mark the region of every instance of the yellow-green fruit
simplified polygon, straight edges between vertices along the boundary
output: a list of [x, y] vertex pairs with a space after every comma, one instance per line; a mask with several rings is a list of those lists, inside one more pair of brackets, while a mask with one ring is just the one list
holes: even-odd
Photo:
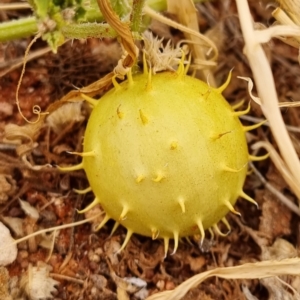
[[222, 219], [226, 223], [224, 217], [230, 209], [234, 212], [233, 206], [239, 195], [246, 197], [242, 190], [247, 171], [248, 153], [244, 130], [236, 114], [220, 93], [223, 88], [217, 89], [211, 88], [204, 82], [177, 72], [165, 72], [150, 76], [146, 74], [135, 75], [112, 89], [97, 102], [89, 119], [84, 138], [83, 167], [86, 173], [91, 187], [96, 197], [95, 201], [101, 204], [107, 215], [101, 227], [110, 217], [128, 229], [128, 240], [132, 233], [162, 238], [168, 243], [169, 238], [175, 238], [175, 245], [180, 237], [201, 234], [204, 238], [204, 230], [213, 226]]

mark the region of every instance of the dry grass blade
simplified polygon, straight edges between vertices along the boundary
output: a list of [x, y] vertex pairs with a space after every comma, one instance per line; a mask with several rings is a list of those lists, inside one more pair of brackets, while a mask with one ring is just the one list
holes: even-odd
[[147, 298], [147, 300], [178, 300], [182, 299], [189, 290], [199, 285], [205, 280], [210, 277], [215, 276], [226, 279], [258, 279], [266, 278], [274, 276], [287, 275], [300, 275], [299, 267], [300, 269], [300, 258], [292, 258], [279, 261], [266, 261], [255, 263], [249, 263], [239, 266], [223, 268], [218, 268], [204, 272], [200, 274], [196, 275], [191, 278], [187, 280], [171, 291], [167, 291], [155, 294]]
[[[285, 11], [278, 7], [278, 8], [275, 9], [272, 14], [275, 19], [281, 24], [286, 25], [296, 25], [294, 22]], [[296, 35], [292, 37], [279, 37], [282, 41], [296, 48], [299, 48], [300, 44], [300, 36], [296, 36]]]
[[276, 0], [279, 2], [280, 6], [290, 17], [294, 22], [295, 24], [300, 25], [300, 4], [299, 0]]
[[[71, 91], [63, 97], [58, 101], [51, 103], [47, 109], [47, 115], [48, 115], [55, 111], [63, 105], [68, 102], [83, 101], [81, 94], [85, 94], [91, 97], [92, 97], [98, 94], [103, 90], [111, 86], [112, 82], [112, 77], [114, 76], [113, 72], [111, 72], [97, 81], [81, 89]], [[43, 117], [41, 119], [44, 121]]]
[[79, 99], [79, 97], [82, 101], [82, 97], [80, 97], [80, 94], [84, 93], [85, 94], [91, 97], [92, 97], [100, 93], [101, 91], [110, 87], [112, 83], [112, 77], [115, 75], [112, 71], [105, 76], [89, 85], [80, 89], [71, 91], [60, 100], [64, 102], [69, 101], [75, 101]]

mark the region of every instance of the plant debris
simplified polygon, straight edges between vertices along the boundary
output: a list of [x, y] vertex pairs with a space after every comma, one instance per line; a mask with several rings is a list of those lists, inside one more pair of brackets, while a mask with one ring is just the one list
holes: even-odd
[[0, 223], [0, 239], [1, 243], [0, 254], [0, 266], [6, 266], [10, 264], [15, 261], [18, 252], [17, 247], [17, 246], [14, 242], [14, 240], [11, 235], [8, 228], [1, 222]]

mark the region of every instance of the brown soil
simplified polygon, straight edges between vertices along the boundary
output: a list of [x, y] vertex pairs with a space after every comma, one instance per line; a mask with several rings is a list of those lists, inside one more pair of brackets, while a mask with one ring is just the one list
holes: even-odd
[[[15, 278], [16, 285], [14, 291], [22, 300], [27, 298], [21, 295], [20, 277], [28, 270], [29, 265], [36, 266], [39, 261], [45, 262], [52, 267], [52, 277], [60, 283], [53, 295], [55, 299], [118, 299], [142, 299], [127, 286], [128, 293], [123, 295], [118, 288], [124, 284], [122, 277], [138, 277], [147, 283], [146, 292], [150, 295], [159, 291], [172, 289], [195, 274], [220, 266], [231, 266], [263, 260], [262, 248], [272, 246], [275, 240], [281, 238], [289, 242], [293, 248], [298, 249], [299, 237], [299, 219], [272, 194], [264, 186], [253, 171], [247, 178], [244, 190], [257, 201], [259, 208], [243, 200], [237, 200], [236, 209], [242, 214], [241, 218], [229, 214], [228, 218], [233, 231], [226, 237], [215, 236], [214, 241], [207, 238], [201, 249], [195, 238], [191, 243], [182, 240], [176, 253], [165, 258], [162, 241], [134, 235], [125, 250], [116, 256], [112, 255], [124, 239], [126, 231], [121, 227], [110, 237], [113, 223], [109, 222], [100, 232], [94, 232], [91, 223], [60, 231], [55, 239], [53, 252], [48, 260], [50, 250], [39, 246], [40, 238], [35, 239], [36, 247], [30, 246], [29, 242], [19, 243], [17, 260], [7, 267], [10, 279]], [[85, 218], [76, 212], [94, 199], [92, 193], [77, 195], [72, 189], [82, 189], [88, 186], [84, 171], [79, 171], [63, 174], [56, 167], [32, 170], [19, 159], [15, 146], [4, 141], [4, 129], [7, 124], [25, 125], [25, 122], [18, 112], [15, 102], [16, 87], [21, 73], [20, 67], [0, 77], [0, 177], [7, 182], [0, 193], [0, 216], [20, 218], [27, 234], [40, 229], [78, 221]], [[33, 120], [32, 107], [38, 104], [44, 112], [48, 105], [76, 87], [86, 86], [111, 71], [120, 57], [121, 51], [116, 40], [89, 40], [69, 42], [60, 48], [57, 54], [47, 54], [28, 63], [19, 93], [20, 105], [25, 117]], [[232, 103], [236, 103], [241, 99], [250, 100], [246, 83], [236, 76], [252, 77], [247, 58], [243, 55], [243, 42], [234, 1], [223, 1], [230, 4], [227, 11], [222, 0], [199, 6], [199, 22], [203, 32], [214, 29], [211, 33], [216, 39], [220, 52], [218, 67], [214, 71], [218, 83], [222, 83], [233, 66], [232, 82], [223, 95]], [[60, 132], [55, 133], [45, 126], [40, 131], [37, 147], [27, 156], [32, 165], [46, 165], [76, 164], [81, 160], [67, 153], [68, 149], [79, 152], [89, 110], [83, 106], [84, 119], [79, 122], [70, 122]], [[296, 101], [299, 91], [299, 77], [298, 51], [278, 40], [274, 40], [264, 46], [273, 70], [280, 101]], [[225, 280], [212, 278], [188, 293], [183, 299], [247, 299], [242, 287], [247, 288], [251, 294], [261, 299], [270, 299], [275, 288], [258, 280]], [[296, 198], [270, 160], [253, 163], [262, 175], [283, 194], [296, 203]], [[13, 64], [14, 60], [23, 56], [29, 40], [22, 40], [0, 45], [0, 73]], [[251, 7], [254, 20], [267, 25], [272, 24], [271, 9], [259, 1], [251, 1]], [[268, 126], [263, 126], [248, 135], [249, 146], [260, 139], [274, 140]], [[286, 124], [296, 127], [300, 125], [299, 108], [282, 109]], [[40, 210], [40, 219], [33, 223], [20, 207], [19, 198]], [[181, 33], [168, 27], [153, 25], [154, 32], [177, 41], [181, 38]], [[251, 117], [263, 118], [260, 107], [252, 102]], [[291, 132], [296, 149], [299, 150], [299, 133]], [[46, 45], [41, 41], [34, 43], [33, 50], [40, 49]], [[2, 13], [2, 19], [13, 17]], [[243, 124], [253, 124], [245, 119]], [[67, 276], [64, 280], [56, 274]], [[286, 280], [293, 285], [293, 279]], [[47, 209], [40, 209], [47, 204]]]

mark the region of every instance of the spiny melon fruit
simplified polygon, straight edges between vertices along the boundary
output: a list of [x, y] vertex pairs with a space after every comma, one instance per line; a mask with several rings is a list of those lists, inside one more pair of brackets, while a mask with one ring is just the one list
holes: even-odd
[[97, 101], [84, 96], [94, 107], [87, 124], [84, 140], [83, 162], [77, 167], [85, 170], [91, 188], [95, 195], [95, 200], [84, 211], [89, 209], [96, 204], [100, 203], [106, 214], [100, 228], [110, 219], [114, 219], [116, 224], [113, 230], [120, 224], [127, 228], [127, 235], [122, 247], [126, 245], [132, 233], [164, 239], [166, 253], [169, 245], [169, 239], [174, 239], [174, 251], [176, 251], [179, 238], [199, 234], [204, 238], [205, 230], [212, 227], [220, 233], [217, 223], [221, 220], [231, 229], [224, 216], [230, 211], [237, 213], [233, 207], [239, 196], [254, 202], [242, 189], [246, 176], [249, 157], [245, 133], [248, 128], [242, 126], [238, 116], [247, 112], [235, 112], [221, 94], [228, 84], [230, 79], [221, 87], [216, 89], [197, 79], [187, 75], [182, 65], [177, 72], [168, 71], [152, 74], [146, 70], [142, 73], [134, 75], [129, 74], [127, 79], [119, 84], [114, 80], [114, 87]]

